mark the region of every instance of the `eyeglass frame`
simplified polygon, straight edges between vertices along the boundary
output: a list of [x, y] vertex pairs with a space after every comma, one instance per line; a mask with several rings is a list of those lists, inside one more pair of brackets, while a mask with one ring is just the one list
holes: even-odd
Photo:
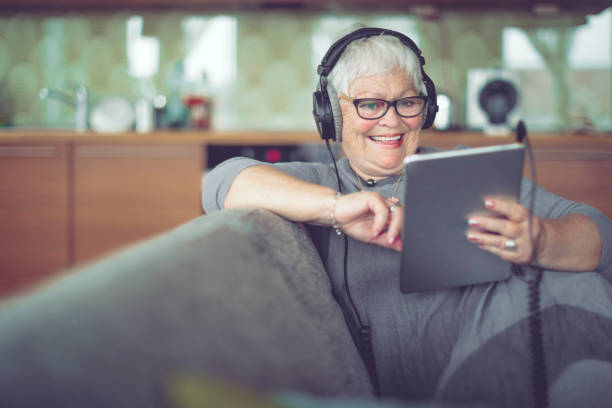
[[[361, 119], [368, 120], [376, 120], [380, 119], [386, 115], [390, 107], [393, 106], [397, 115], [403, 118], [411, 118], [416, 117], [423, 113], [427, 104], [428, 99], [426, 96], [422, 95], [406, 97], [401, 98], [391, 101], [379, 98], [353, 98], [343, 94], [338, 94], [339, 99], [352, 103], [354, 106], [357, 114]], [[378, 117], [368, 118], [364, 117], [359, 113], [358, 104], [363, 101], [381, 101], [386, 104], [386, 108], [382, 114]], [[397, 103], [406, 99], [419, 99], [424, 101], [423, 105], [421, 109], [418, 113], [413, 115], [407, 116], [400, 114], [397, 108]]]

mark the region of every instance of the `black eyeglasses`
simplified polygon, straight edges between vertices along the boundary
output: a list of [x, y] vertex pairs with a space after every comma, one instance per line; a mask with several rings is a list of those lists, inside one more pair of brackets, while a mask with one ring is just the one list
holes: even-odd
[[427, 99], [425, 96], [414, 96], [402, 98], [391, 101], [375, 98], [352, 98], [340, 93], [339, 98], [351, 103], [355, 106], [358, 116], [367, 120], [373, 120], [381, 118], [386, 114], [390, 106], [394, 107], [396, 112], [400, 117], [407, 118], [415, 117], [421, 114], [425, 107]]

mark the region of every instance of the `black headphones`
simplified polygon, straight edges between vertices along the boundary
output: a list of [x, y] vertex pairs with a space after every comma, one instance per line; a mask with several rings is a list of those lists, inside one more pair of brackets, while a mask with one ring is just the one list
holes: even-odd
[[323, 140], [341, 141], [342, 125], [342, 117], [337, 93], [333, 87], [328, 85], [327, 77], [348, 45], [355, 40], [378, 35], [388, 35], [396, 37], [416, 54], [420, 62], [422, 78], [427, 92], [427, 101], [423, 129], [431, 127], [434, 121], [438, 109], [435, 85], [423, 69], [425, 62], [420, 50], [410, 38], [403, 34], [392, 30], [368, 27], [359, 29], [341, 38], [332, 45], [323, 58], [316, 71], [320, 76], [318, 87], [313, 94], [313, 115], [320, 135]]

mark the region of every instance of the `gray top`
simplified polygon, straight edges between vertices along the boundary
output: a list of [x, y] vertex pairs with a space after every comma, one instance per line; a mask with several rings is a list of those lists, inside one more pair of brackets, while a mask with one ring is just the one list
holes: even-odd
[[[382, 395], [405, 398], [427, 398], [435, 395], [438, 384], [447, 380], [455, 368], [483, 342], [488, 341], [526, 316], [526, 285], [514, 275], [508, 282], [499, 282], [425, 293], [402, 294], [399, 289], [400, 254], [392, 250], [354, 240], [349, 237], [348, 254], [348, 281], [353, 299], [363, 320], [371, 326]], [[588, 216], [598, 227], [603, 241], [603, 255], [597, 271], [612, 282], [612, 222], [598, 210], [587, 205], [563, 199], [524, 179], [521, 190], [521, 203], [527, 207], [531, 189], [536, 188], [535, 214], [541, 218], [558, 218], [571, 213], [579, 213]], [[219, 165], [207, 175], [204, 186], [203, 209], [208, 213], [222, 209], [225, 197], [235, 177], [245, 168], [262, 163], [252, 159], [234, 158]], [[333, 286], [338, 293], [343, 293], [343, 238], [338, 236], [328, 227], [307, 226], [329, 274]], [[331, 164], [293, 162], [272, 164], [277, 169], [306, 181], [338, 189], [335, 171]], [[510, 302], [510, 306], [502, 307], [503, 313], [495, 312], [495, 324], [489, 325], [462, 343], [460, 334], [474, 329], [474, 322], [486, 321], [488, 308], [500, 302]], [[345, 158], [338, 161], [343, 193], [361, 191], [356, 176]], [[378, 181], [375, 186], [366, 188], [389, 197], [397, 180], [396, 176]], [[543, 276], [542, 286], [570, 275], [583, 275], [557, 272]], [[420, 152], [424, 155], [437, 149], [421, 147]], [[500, 294], [496, 301], [489, 300], [493, 294]], [[397, 197], [404, 197], [403, 185]], [[461, 353], [457, 356], [457, 345], [461, 344]], [[506, 352], [502, 346], [500, 355]], [[549, 301], [544, 296], [543, 304]]]

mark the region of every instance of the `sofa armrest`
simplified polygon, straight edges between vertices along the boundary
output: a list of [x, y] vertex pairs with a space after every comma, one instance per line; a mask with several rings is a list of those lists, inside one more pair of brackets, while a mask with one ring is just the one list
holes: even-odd
[[293, 390], [323, 396], [339, 395], [365, 397], [372, 396], [370, 380], [351, 338], [340, 310], [331, 295], [330, 283], [317, 253], [305, 232], [296, 225], [268, 212], [260, 210], [227, 210], [197, 218], [173, 230], [94, 263], [81, 267], [33, 292], [7, 302], [0, 309], [0, 394], [9, 406], [151, 406], [150, 402], [165, 398], [165, 389], [174, 376], [183, 374], [218, 378], [264, 391]]

